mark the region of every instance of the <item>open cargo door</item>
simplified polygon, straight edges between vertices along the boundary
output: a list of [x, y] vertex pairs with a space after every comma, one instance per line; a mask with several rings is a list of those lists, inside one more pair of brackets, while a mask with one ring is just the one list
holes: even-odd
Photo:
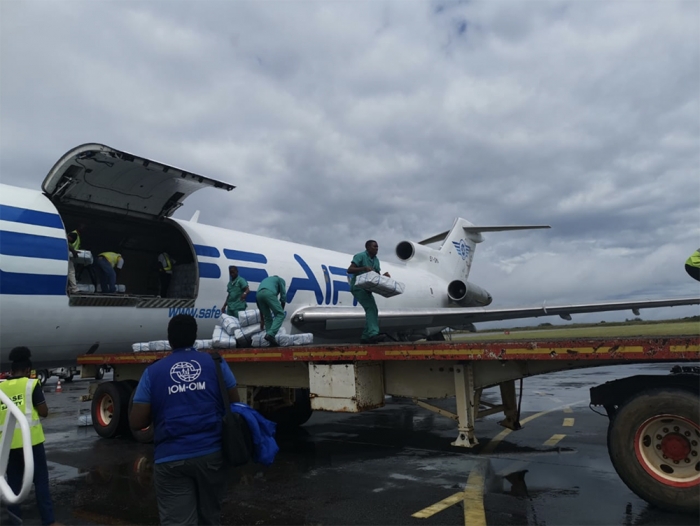
[[114, 213], [114, 214], [146, 219], [160, 219], [171, 216], [183, 203], [188, 196], [201, 188], [210, 187], [232, 190], [235, 186], [158, 162], [140, 157], [99, 144], [85, 144], [70, 150], [53, 166], [41, 187], [54, 203]]

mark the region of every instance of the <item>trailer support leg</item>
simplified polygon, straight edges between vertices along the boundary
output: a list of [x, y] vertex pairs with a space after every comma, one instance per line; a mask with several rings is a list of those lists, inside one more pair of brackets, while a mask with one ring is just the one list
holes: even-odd
[[500, 383], [500, 389], [505, 419], [499, 422], [500, 425], [512, 430], [517, 430], [521, 429], [521, 425], [519, 421], [519, 411], [516, 397], [515, 380], [511, 380]]
[[473, 366], [470, 362], [466, 364], [457, 364], [454, 368], [455, 388], [458, 422], [458, 438], [451, 444], [454, 446], [470, 448], [478, 444], [474, 431], [474, 427], [477, 409], [475, 396]]

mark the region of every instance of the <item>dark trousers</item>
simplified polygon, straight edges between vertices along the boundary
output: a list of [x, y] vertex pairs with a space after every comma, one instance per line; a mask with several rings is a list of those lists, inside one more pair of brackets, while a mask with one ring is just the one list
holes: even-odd
[[161, 525], [219, 525], [221, 521], [221, 501], [225, 490], [226, 474], [222, 452], [216, 453], [190, 459], [155, 464], [154, 470], [156, 495]]
[[[49, 486], [49, 477], [44, 442], [33, 446], [34, 468], [34, 476], [33, 480], [37, 505], [43, 525], [48, 525], [55, 522], [52, 500], [50, 495]], [[21, 488], [24, 469], [24, 461], [22, 449], [11, 449], [7, 469], [7, 481], [13, 492], [17, 495]], [[21, 519], [21, 505], [8, 505], [7, 510], [11, 515], [11, 519]]]
[[98, 257], [94, 264], [97, 272], [96, 273], [99, 279], [102, 293], [112, 293], [116, 292], [116, 272], [112, 266], [106, 258], [99, 256]]
[[168, 289], [172, 276], [172, 274], [164, 271], [159, 271], [160, 290], [160, 294], [161, 298], [167, 297]]

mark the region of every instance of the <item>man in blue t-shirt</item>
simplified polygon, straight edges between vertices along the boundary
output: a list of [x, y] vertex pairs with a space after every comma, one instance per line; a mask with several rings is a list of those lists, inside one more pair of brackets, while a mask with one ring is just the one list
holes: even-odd
[[[197, 351], [193, 347], [197, 334], [197, 322], [191, 315], [176, 315], [168, 324], [168, 340], [173, 350], [171, 354], [148, 367], [142, 376], [136, 391], [129, 417], [131, 429], [142, 429], [153, 423], [154, 427], [155, 458], [154, 479], [161, 525], [185, 525], [220, 524], [221, 504], [226, 482], [221, 440], [224, 408], [216, 370], [217, 364], [208, 353]], [[221, 370], [230, 401], [239, 402], [235, 379], [226, 362], [221, 361]]]

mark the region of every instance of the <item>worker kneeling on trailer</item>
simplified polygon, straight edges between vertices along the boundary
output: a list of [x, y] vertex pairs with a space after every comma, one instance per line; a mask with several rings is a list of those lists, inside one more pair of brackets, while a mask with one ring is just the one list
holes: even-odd
[[[130, 427], [135, 430], [143, 429], [154, 423], [154, 480], [160, 523], [166, 525], [221, 524], [221, 503], [226, 485], [226, 474], [222, 449], [222, 422], [225, 408], [216, 368], [219, 366], [208, 353], [198, 351], [193, 347], [197, 334], [197, 322], [191, 315], [177, 315], [170, 320], [168, 327], [168, 340], [174, 352], [149, 366], [144, 372], [135, 393], [129, 417]], [[222, 360], [220, 367], [229, 398], [233, 402], [240, 402], [235, 378], [226, 362]]]

